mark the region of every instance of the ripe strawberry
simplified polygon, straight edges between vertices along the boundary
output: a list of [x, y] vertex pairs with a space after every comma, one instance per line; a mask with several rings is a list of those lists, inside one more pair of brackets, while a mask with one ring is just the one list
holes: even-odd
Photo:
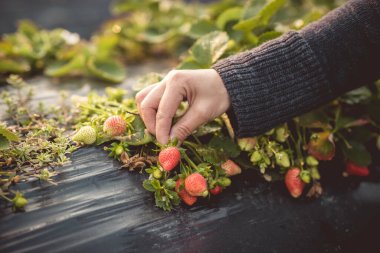
[[185, 180], [185, 188], [188, 193], [193, 196], [202, 196], [204, 197], [208, 195], [207, 184], [207, 182], [205, 178], [199, 173], [191, 173]]
[[197, 197], [193, 196], [192, 196], [186, 191], [184, 187], [180, 190], [179, 190], [182, 184], [183, 186], [183, 181], [182, 179], [178, 179], [176, 182], [176, 184], [175, 189], [178, 194], [183, 201], [188, 205], [190, 206], [194, 204], [197, 200]]
[[104, 123], [103, 127], [103, 131], [108, 135], [113, 137], [122, 135], [125, 132], [126, 128], [126, 121], [120, 116], [116, 115], [108, 118]]
[[298, 168], [290, 168], [286, 174], [285, 179], [285, 183], [288, 190], [292, 197], [297, 198], [302, 194], [303, 189], [305, 185], [299, 176], [301, 172], [302, 171]]
[[368, 176], [369, 174], [369, 172], [368, 167], [362, 166], [357, 165], [350, 161], [349, 160], [346, 164], [346, 171], [349, 175], [364, 176]]
[[78, 132], [72, 137], [72, 140], [77, 142], [81, 142], [88, 145], [93, 144], [96, 140], [96, 132], [94, 128], [90, 126], [85, 126], [81, 128], [80, 128]]
[[225, 171], [228, 176], [231, 176], [236, 175], [241, 173], [241, 168], [235, 163], [231, 160], [228, 160], [221, 165], [221, 166], [224, 171]]
[[180, 152], [177, 147], [169, 147], [160, 151], [158, 158], [160, 164], [165, 171], [170, 171], [176, 167], [180, 160], [181, 155]]
[[222, 187], [218, 185], [216, 186], [212, 189], [210, 189], [210, 193], [213, 195], [219, 195], [222, 191]]

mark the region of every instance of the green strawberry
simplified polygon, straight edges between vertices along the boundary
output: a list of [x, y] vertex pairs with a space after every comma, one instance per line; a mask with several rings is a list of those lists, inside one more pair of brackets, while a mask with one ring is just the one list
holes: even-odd
[[94, 128], [90, 126], [85, 126], [81, 128], [80, 128], [78, 132], [73, 136], [72, 140], [74, 141], [83, 143], [89, 145], [95, 143], [96, 139], [96, 132]]
[[16, 194], [14, 198], [13, 197], [12, 201], [14, 205], [17, 209], [21, 209], [25, 207], [28, 203], [28, 202], [20, 192], [16, 192]]
[[281, 166], [285, 168], [291, 167], [290, 166], [290, 162], [288, 154], [284, 151], [282, 151], [277, 153], [276, 152], [275, 157], [277, 165]]
[[255, 163], [259, 162], [262, 158], [262, 157], [259, 151], [257, 150], [253, 152], [250, 158], [250, 161], [255, 164]]
[[309, 155], [309, 156], [306, 157], [306, 164], [312, 167], [315, 166], [317, 166], [319, 164], [318, 160], [314, 157]]

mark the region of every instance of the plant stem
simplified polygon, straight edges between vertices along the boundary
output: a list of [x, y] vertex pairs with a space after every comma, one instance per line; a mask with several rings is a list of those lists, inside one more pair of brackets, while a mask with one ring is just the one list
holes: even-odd
[[193, 169], [197, 170], [197, 167], [195, 163], [189, 158], [185, 152], [182, 153], [184, 154], [182, 154], [184, 158], [187, 162]]
[[7, 197], [3, 194], [0, 194], [1, 197], [10, 202], [14, 202], [12, 200]]
[[203, 162], [202, 158], [200, 156], [191, 143], [191, 142], [186, 141], [185, 140], [183, 144], [193, 153], [200, 163]]

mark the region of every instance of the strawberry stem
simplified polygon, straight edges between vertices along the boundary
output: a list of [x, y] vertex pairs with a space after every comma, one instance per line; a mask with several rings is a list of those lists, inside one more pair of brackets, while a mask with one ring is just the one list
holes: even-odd
[[14, 202], [9, 198], [4, 195], [4, 194], [0, 194], [1, 197], [10, 202]]
[[182, 154], [187, 163], [195, 170], [197, 170], [197, 167], [195, 163], [189, 158], [185, 152], [182, 153]]
[[195, 150], [196, 148], [194, 144], [188, 141], [184, 141], [183, 144], [189, 149], [190, 149], [195, 156], [201, 164], [202, 161], [203, 163], [203, 161], [198, 152]]

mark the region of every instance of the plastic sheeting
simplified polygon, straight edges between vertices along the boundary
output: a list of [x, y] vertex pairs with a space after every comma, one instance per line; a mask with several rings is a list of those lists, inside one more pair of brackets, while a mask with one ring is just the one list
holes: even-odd
[[58, 187], [37, 181], [20, 184], [18, 188], [24, 191], [30, 203], [24, 213], [13, 213], [2, 205], [0, 217], [0, 252], [296, 252], [300, 251], [315, 252], [327, 251], [332, 252], [353, 249], [361, 244], [365, 247], [376, 241], [372, 229], [379, 229], [380, 182], [363, 182], [359, 183], [355, 180], [340, 180], [338, 186], [328, 182], [323, 197], [315, 201], [295, 200], [289, 197], [282, 183], [267, 184], [252, 171], [248, 171], [234, 178], [232, 187], [210, 202], [202, 201], [190, 208], [182, 206], [169, 213], [155, 207], [153, 196], [142, 188], [143, 174], [119, 170], [119, 163], [110, 159], [102, 149], [93, 147], [79, 150], [72, 155], [72, 164], [57, 169], [61, 172], [56, 178]]

